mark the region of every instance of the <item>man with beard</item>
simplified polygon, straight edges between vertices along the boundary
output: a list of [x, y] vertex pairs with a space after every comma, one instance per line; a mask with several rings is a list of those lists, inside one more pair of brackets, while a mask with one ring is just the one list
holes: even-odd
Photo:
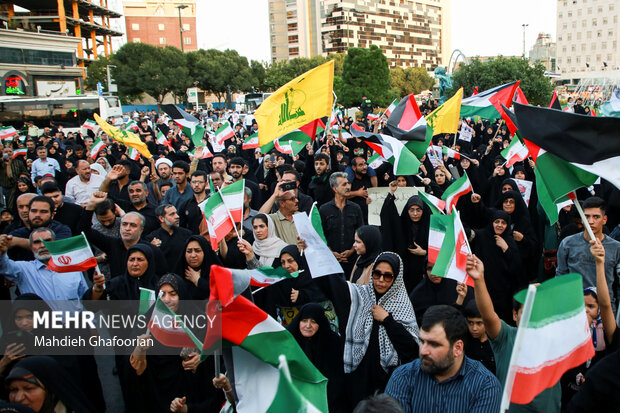
[[88, 162], [84, 160], [79, 160], [75, 169], [78, 175], [69, 180], [66, 185], [65, 194], [73, 199], [77, 205], [81, 205], [85, 204], [93, 193], [98, 190], [104, 179], [103, 177], [92, 173], [92, 171]]
[[168, 190], [166, 192], [162, 204], [169, 204], [174, 205], [177, 210], [186, 202], [193, 197], [193, 191], [188, 186], [188, 182], [187, 178], [191, 167], [186, 162], [178, 160], [173, 163], [172, 170], [172, 175], [176, 185]]
[[212, 170], [215, 172], [219, 172], [222, 176], [223, 180], [226, 181], [230, 179], [230, 177], [226, 171], [227, 167], [226, 156], [222, 153], [217, 153], [213, 155], [212, 162]]
[[395, 398], [407, 413], [432, 411], [469, 412], [498, 412], [500, 407], [502, 392], [498, 379], [479, 362], [466, 357], [464, 353], [464, 343], [468, 329], [464, 316], [456, 309], [446, 304], [430, 307], [425, 314], [420, 327], [420, 340], [419, 344], [420, 358], [397, 368], [389, 380], [385, 393]]
[[46, 182], [40, 186], [42, 195], [49, 197], [54, 202], [55, 210], [54, 217], [56, 221], [68, 226], [71, 230], [74, 236], [80, 234], [77, 230], [79, 221], [83, 208], [77, 204], [64, 201], [62, 192], [56, 183], [52, 182]]
[[154, 207], [148, 204], [147, 199], [149, 193], [146, 185], [144, 182], [135, 180], [131, 182], [128, 187], [128, 191], [131, 204], [127, 207], [126, 212], [131, 212], [133, 211], [138, 212], [145, 218], [144, 233], [148, 234], [159, 227], [159, 221], [156, 215]]
[[145, 240], [158, 247], [166, 257], [170, 257], [177, 258], [183, 255], [187, 239], [192, 235], [191, 231], [185, 228], [180, 228], [179, 223], [180, 219], [176, 209], [173, 205], [167, 204], [162, 204], [156, 208], [156, 213], [160, 222], [160, 228], [150, 233]]
[[174, 181], [172, 179], [172, 168], [173, 162], [166, 158], [159, 158], [155, 163], [155, 167], [160, 178], [157, 183], [160, 187], [164, 182], [168, 182], [174, 185]]
[[59, 274], [46, 268], [51, 255], [45, 247], [42, 241], [48, 242], [56, 239], [54, 231], [46, 227], [38, 227], [32, 231], [29, 237], [29, 243], [34, 259], [30, 261], [14, 261], [8, 258], [6, 252], [12, 240], [11, 235], [0, 235], [0, 273], [4, 274], [7, 279], [15, 283], [22, 294], [27, 293], [36, 294], [51, 305], [53, 301], [65, 300], [78, 303], [82, 296], [88, 289], [87, 285], [81, 272], [71, 272]]
[[245, 179], [245, 183], [244, 186], [251, 189], [253, 194], [257, 194], [258, 195], [251, 200], [251, 207], [255, 209], [260, 209], [261, 205], [262, 205], [261, 200], [258, 196], [260, 193], [260, 189], [257, 183], [249, 179], [246, 179], [246, 175], [247, 171], [249, 171], [247, 163], [243, 158], [239, 157], [235, 157], [230, 160], [228, 168], [228, 172], [231, 177], [233, 182], [236, 182], [241, 179]]
[[189, 230], [194, 234], [200, 234], [206, 231], [206, 225], [204, 225], [204, 220], [202, 212], [198, 206], [202, 202], [207, 198], [206, 190], [207, 180], [207, 175], [205, 171], [197, 170], [192, 175], [190, 181], [190, 185], [193, 192], [194, 196], [181, 206], [180, 210], [180, 226]]

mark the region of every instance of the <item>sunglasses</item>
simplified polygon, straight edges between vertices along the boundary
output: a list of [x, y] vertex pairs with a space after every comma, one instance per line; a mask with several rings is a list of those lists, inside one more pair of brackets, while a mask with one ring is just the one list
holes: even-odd
[[383, 278], [384, 281], [389, 282], [393, 280], [394, 278], [394, 274], [390, 273], [383, 273], [377, 270], [373, 270], [372, 275], [373, 279], [376, 280]]

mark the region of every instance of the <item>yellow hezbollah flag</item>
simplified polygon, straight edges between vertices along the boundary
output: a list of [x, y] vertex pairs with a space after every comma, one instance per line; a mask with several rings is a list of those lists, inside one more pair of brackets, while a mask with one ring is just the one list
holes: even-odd
[[256, 120], [259, 127], [259, 146], [262, 146], [318, 118], [331, 115], [333, 100], [332, 94], [334, 62], [330, 61], [307, 72], [292, 80], [280, 88], [263, 102], [254, 114]]
[[426, 117], [428, 125], [429, 123], [433, 130], [433, 136], [442, 133], [456, 134], [458, 130], [458, 124], [460, 112], [463, 90], [462, 86], [454, 96], [441, 105]]
[[99, 115], [95, 113], [94, 118], [103, 131], [111, 138], [128, 147], [135, 148], [143, 156], [150, 159], [152, 156], [146, 145], [138, 136], [131, 132], [112, 126], [102, 119]]

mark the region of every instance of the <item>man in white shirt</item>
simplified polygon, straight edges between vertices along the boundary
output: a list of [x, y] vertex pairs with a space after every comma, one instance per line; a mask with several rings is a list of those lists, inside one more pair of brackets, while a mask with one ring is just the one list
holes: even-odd
[[92, 174], [90, 166], [88, 162], [84, 160], [79, 160], [76, 167], [76, 171], [78, 175], [69, 180], [66, 185], [65, 195], [74, 199], [75, 203], [81, 205], [86, 204], [89, 200], [92, 194], [97, 191], [104, 179], [104, 178], [96, 174]]
[[56, 159], [47, 157], [47, 149], [43, 146], [39, 146], [36, 150], [38, 158], [33, 163], [31, 169], [31, 179], [34, 184], [36, 176], [44, 176], [49, 174], [56, 177], [56, 171], [60, 172], [60, 165]]

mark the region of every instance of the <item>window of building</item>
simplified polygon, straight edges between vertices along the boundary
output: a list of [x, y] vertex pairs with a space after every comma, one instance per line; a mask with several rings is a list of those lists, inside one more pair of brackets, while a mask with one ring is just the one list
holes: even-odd
[[590, 31], [588, 31], [586, 35], [586, 36], [587, 39], [591, 39], [592, 37], [592, 32]]
[[570, 64], [571, 62], [571, 57], [567, 57], [567, 63]]
[[595, 27], [597, 26], [597, 20], [598, 19], [594, 18], [592, 20], [592, 26]]
[[163, 45], [167, 44], [166, 43], [166, 38], [164, 37], [160, 37], [159, 39], [159, 43]]
[[165, 25], [160, 23], [159, 25], [158, 23], [158, 30], [160, 31], [164, 31], [165, 29]]
[[191, 37], [184, 37], [184, 44], [188, 45], [192, 44]]
[[566, 53], [567, 49], [565, 45], [562, 49], [562, 52], [565, 53]]
[[576, 59], [576, 63], [580, 63], [581, 60], [579, 55], [578, 57], [577, 55]]
[[140, 29], [140, 27], [138, 23], [132, 23], [131, 28], [132, 26], [132, 30], [139, 31]]
[[596, 58], [596, 60], [597, 62], [601, 62], [601, 55], [597, 55]]
[[574, 20], [571, 24], [571, 25], [573, 29], [576, 28], [577, 24], [576, 20], [575, 22]]
[[600, 5], [597, 10], [599, 14], [602, 13], [603, 9]]
[[586, 44], [582, 43], [581, 46], [581, 51], [584, 52], [586, 51]]
[[577, 40], [581, 40], [581, 33], [580, 31], [576, 33], [576, 38]]
[[596, 50], [596, 43], [591, 43], [590, 48], [592, 50]]
[[580, 9], [578, 9], [577, 14], [579, 16], [583, 15], [582, 14], [582, 10]]
[[192, 30], [190, 28], [190, 24], [184, 24], [182, 25], [183, 31], [188, 31]]
[[141, 39], [139, 38], [133, 38], [133, 42], [137, 43], [141, 43]]
[[586, 20], [582, 20], [582, 27], [586, 27], [586, 24], [587, 26]]
[[608, 37], [613, 37], [613, 30], [609, 30], [608, 33]]
[[592, 8], [588, 8], [587, 10], [587, 14], [589, 15], [592, 14]]
[[572, 11], [568, 11], [567, 15], [569, 18], [572, 17]]
[[562, 29], [563, 28], [565, 31], [567, 28], [567, 23], [563, 23]]
[[567, 35], [567, 40], [570, 41], [572, 40], [572, 35], [573, 34], [569, 33]]
[[614, 5], [612, 2], [609, 6], [609, 11], [613, 11], [614, 9]]
[[557, 39], [558, 41], [562, 41], [562, 37], [560, 34]]
[[576, 50], [576, 45], [572, 44], [574, 45], [571, 45], [571, 52], [575, 52]]
[[597, 37], [600, 38], [602, 37], [602, 32], [603, 31], [599, 30], [597, 32]]
[[607, 48], [607, 44], [606, 42], [602, 42], [601, 45], [601, 49], [604, 50]]

